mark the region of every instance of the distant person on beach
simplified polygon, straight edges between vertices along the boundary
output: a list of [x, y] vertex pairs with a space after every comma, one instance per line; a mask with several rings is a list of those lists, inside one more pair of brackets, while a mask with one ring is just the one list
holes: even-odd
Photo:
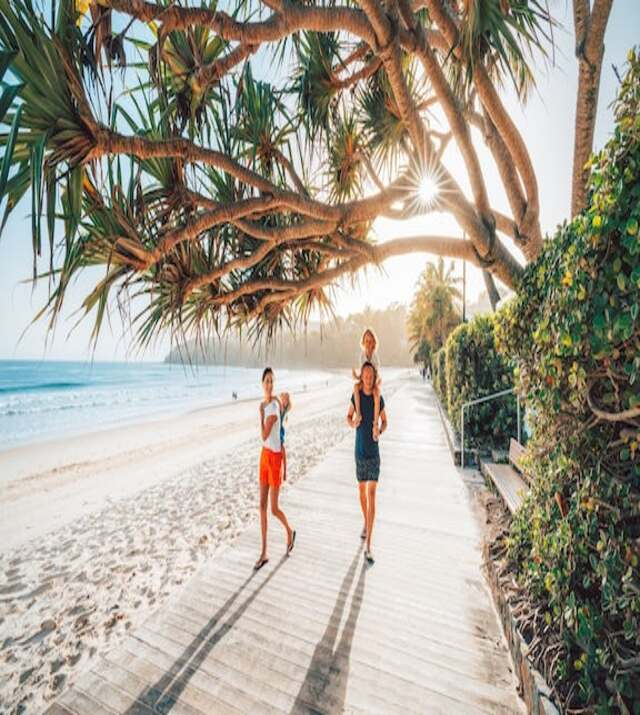
[[373, 438], [374, 428], [378, 428], [377, 435], [383, 434], [387, 427], [387, 420], [383, 395], [379, 396], [380, 411], [379, 416], [380, 425], [374, 424], [374, 393], [377, 382], [377, 370], [371, 362], [365, 361], [360, 370], [362, 387], [359, 391], [361, 411], [361, 420], [356, 422], [355, 397], [352, 395], [347, 417], [347, 425], [356, 429], [355, 448], [356, 476], [358, 484], [360, 503], [364, 519], [364, 527], [360, 537], [366, 540], [365, 557], [370, 565], [374, 563], [371, 545], [375, 516], [377, 484], [380, 470], [380, 456], [378, 440]]
[[[371, 363], [376, 370], [377, 378], [374, 387], [373, 397], [374, 401], [373, 430], [372, 436], [376, 442], [379, 437], [379, 433], [378, 429], [380, 410], [380, 397], [381, 377], [380, 372], [381, 366], [378, 353], [378, 339], [374, 332], [371, 328], [367, 328], [362, 334], [360, 344], [360, 351], [356, 364], [361, 365], [367, 362]], [[355, 381], [353, 392], [353, 397], [355, 408], [355, 415], [356, 427], [362, 420], [362, 415], [360, 403], [360, 393], [362, 389], [362, 376], [352, 367], [352, 376]]]
[[280, 435], [282, 459], [282, 480], [286, 482], [287, 476], [287, 460], [285, 444], [285, 423], [287, 420], [288, 414], [292, 408], [289, 392], [282, 392], [279, 398], [280, 408]]
[[267, 549], [267, 509], [270, 497], [272, 514], [283, 524], [287, 535], [287, 555], [294, 549], [296, 531], [291, 529], [284, 513], [280, 508], [278, 503], [282, 472], [281, 407], [279, 400], [274, 396], [274, 374], [272, 369], [268, 367], [263, 371], [262, 382], [264, 398], [260, 405], [260, 415], [261, 437], [263, 444], [260, 457], [259, 480], [260, 490], [260, 517], [262, 544], [260, 557], [254, 567], [255, 571], [261, 568], [268, 562]]

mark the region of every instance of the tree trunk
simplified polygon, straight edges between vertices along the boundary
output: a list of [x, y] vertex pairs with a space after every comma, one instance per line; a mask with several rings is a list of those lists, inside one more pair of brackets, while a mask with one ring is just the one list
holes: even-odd
[[588, 2], [582, 0], [574, 0], [574, 22], [576, 38], [576, 54], [579, 64], [578, 92], [576, 106], [574, 151], [573, 164], [571, 216], [574, 216], [587, 205], [587, 184], [590, 172], [585, 167], [593, 148], [593, 140], [597, 111], [599, 88], [604, 50], [604, 38], [613, 0], [595, 0], [593, 8], [589, 14]]

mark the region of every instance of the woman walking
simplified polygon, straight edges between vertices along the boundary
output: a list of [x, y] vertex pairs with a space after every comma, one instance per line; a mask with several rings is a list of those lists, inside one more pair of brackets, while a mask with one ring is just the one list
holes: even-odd
[[364, 527], [360, 538], [366, 540], [365, 557], [369, 564], [373, 564], [374, 560], [371, 547], [376, 507], [376, 491], [380, 469], [380, 455], [378, 442], [374, 435], [374, 430], [380, 435], [387, 429], [387, 420], [384, 399], [380, 394], [379, 411], [380, 425], [376, 424], [375, 416], [374, 392], [377, 382], [377, 370], [371, 362], [365, 361], [361, 369], [361, 386], [359, 390], [361, 421], [357, 421], [354, 395], [352, 395], [347, 417], [347, 425], [356, 429], [355, 450], [356, 476], [358, 484], [360, 503], [364, 519]]
[[287, 535], [287, 554], [291, 553], [295, 544], [296, 532], [290, 528], [286, 516], [279, 506], [279, 494], [281, 483], [282, 451], [281, 436], [281, 407], [279, 401], [274, 395], [274, 374], [272, 369], [268, 367], [263, 371], [262, 382], [264, 398], [260, 405], [261, 438], [263, 443], [260, 459], [259, 481], [260, 491], [260, 518], [262, 542], [262, 548], [260, 556], [254, 567], [255, 571], [261, 568], [268, 562], [267, 547], [267, 509], [270, 497], [272, 514], [283, 524]]

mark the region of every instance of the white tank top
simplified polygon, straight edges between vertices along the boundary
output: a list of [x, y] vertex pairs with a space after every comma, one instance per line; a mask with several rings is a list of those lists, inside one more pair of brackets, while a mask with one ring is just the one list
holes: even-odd
[[268, 449], [274, 452], [281, 452], [280, 427], [280, 410], [278, 401], [274, 399], [264, 408], [264, 413], [265, 423], [269, 416], [275, 415], [276, 419], [266, 440], [263, 441], [263, 446]]

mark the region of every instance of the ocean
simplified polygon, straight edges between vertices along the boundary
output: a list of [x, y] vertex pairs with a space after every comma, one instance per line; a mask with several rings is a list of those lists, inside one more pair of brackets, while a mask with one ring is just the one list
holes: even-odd
[[[0, 450], [62, 436], [87, 432], [148, 418], [186, 412], [194, 409], [231, 402], [233, 393], [237, 393], [237, 399], [258, 398], [261, 394], [261, 369], [222, 366], [185, 367], [177, 364], [147, 363], [0, 360]], [[325, 372], [309, 370], [277, 370], [276, 390], [285, 388], [291, 391], [323, 385], [331, 377]]]

